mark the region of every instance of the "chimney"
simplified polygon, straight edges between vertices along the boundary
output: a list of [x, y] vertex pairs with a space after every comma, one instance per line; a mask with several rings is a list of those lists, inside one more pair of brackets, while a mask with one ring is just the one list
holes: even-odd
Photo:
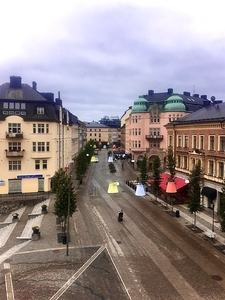
[[22, 84], [21, 86], [21, 82], [22, 78], [19, 76], [10, 76], [10, 88], [21, 88]]
[[199, 94], [193, 94], [193, 97], [199, 98]]
[[186, 96], [190, 96], [190, 92], [188, 92], [184, 91], [183, 94], [184, 95]]
[[171, 94], [169, 95], [173, 94], [173, 89], [172, 88], [168, 88], [168, 94]]
[[154, 90], [149, 90], [148, 93], [148, 95], [153, 95], [154, 94]]
[[32, 87], [36, 92], [37, 88], [37, 84], [34, 80], [32, 83]]
[[207, 100], [207, 95], [201, 95], [201, 98]]

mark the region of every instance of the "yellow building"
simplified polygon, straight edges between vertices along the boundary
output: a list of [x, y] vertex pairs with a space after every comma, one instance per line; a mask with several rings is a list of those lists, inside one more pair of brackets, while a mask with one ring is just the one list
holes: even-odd
[[5, 83], [0, 86], [0, 123], [1, 127], [0, 136], [0, 159], [1, 163], [0, 174], [0, 194], [46, 192], [50, 191], [51, 185], [51, 179], [59, 168], [68, 168], [72, 158], [74, 158], [82, 145], [79, 142], [79, 125], [76, 117], [62, 107], [62, 101], [59, 96], [55, 101], [53, 93], [39, 93], [36, 89], [36, 84], [34, 81], [32, 87], [27, 84], [23, 84], [20, 76], [10, 76], [10, 83]]

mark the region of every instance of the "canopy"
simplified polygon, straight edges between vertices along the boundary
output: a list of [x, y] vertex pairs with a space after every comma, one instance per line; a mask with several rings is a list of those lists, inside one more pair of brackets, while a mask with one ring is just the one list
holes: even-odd
[[[168, 180], [169, 182], [170, 174], [164, 173], [162, 173], [160, 177], [160, 188], [164, 190], [165, 191], [166, 191]], [[175, 176], [174, 179], [176, 190], [180, 189], [188, 184], [185, 179], [181, 178]], [[153, 185], [154, 180], [155, 179], [152, 179], [147, 182], [151, 185], [152, 183]]]
[[203, 187], [202, 191], [201, 192], [202, 195], [207, 197], [211, 200], [212, 200], [216, 199], [217, 195], [217, 190], [209, 187]]

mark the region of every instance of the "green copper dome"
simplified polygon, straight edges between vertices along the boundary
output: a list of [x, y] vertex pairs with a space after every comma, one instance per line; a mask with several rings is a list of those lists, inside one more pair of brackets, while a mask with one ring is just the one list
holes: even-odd
[[165, 111], [186, 111], [186, 108], [183, 102], [183, 99], [179, 96], [176, 94], [172, 94], [172, 96], [171, 96], [166, 100], [166, 104], [164, 108]]
[[147, 107], [146, 103], [149, 102], [144, 98], [140, 96], [139, 98], [134, 101], [134, 105], [132, 106], [132, 110], [133, 114], [135, 111], [135, 113], [138, 112], [145, 112], [147, 111]]

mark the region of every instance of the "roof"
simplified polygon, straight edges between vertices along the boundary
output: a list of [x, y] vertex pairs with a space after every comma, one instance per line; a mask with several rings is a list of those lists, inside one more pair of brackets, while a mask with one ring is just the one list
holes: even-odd
[[45, 101], [46, 103], [46, 98], [45, 98], [38, 92], [27, 84], [21, 84], [21, 88], [12, 88], [10, 87], [10, 83], [5, 83], [1, 85], [0, 86], [0, 99], [5, 100], [14, 100], [33, 101]]
[[111, 126], [107, 126], [103, 124], [96, 122], [85, 122], [86, 126], [86, 128], [111, 128]]
[[178, 124], [195, 123], [209, 122], [216, 121], [224, 121], [225, 119], [225, 102], [221, 102], [223, 103], [215, 104], [211, 103], [211, 104], [194, 112], [191, 114], [185, 116], [173, 122], [170, 123], [174, 124]]
[[[203, 95], [195, 94], [192, 95], [188, 92], [183, 92], [183, 94], [177, 93], [175, 94], [178, 96], [183, 100], [183, 104], [185, 105], [186, 111], [193, 112], [197, 110], [210, 103], [211, 101], [207, 99], [207, 95]], [[164, 105], [166, 100], [173, 95], [173, 89], [169, 88], [167, 92], [156, 93], [152, 90], [149, 90], [147, 95], [146, 95], [141, 96], [148, 100], [151, 104], [155, 103]]]

